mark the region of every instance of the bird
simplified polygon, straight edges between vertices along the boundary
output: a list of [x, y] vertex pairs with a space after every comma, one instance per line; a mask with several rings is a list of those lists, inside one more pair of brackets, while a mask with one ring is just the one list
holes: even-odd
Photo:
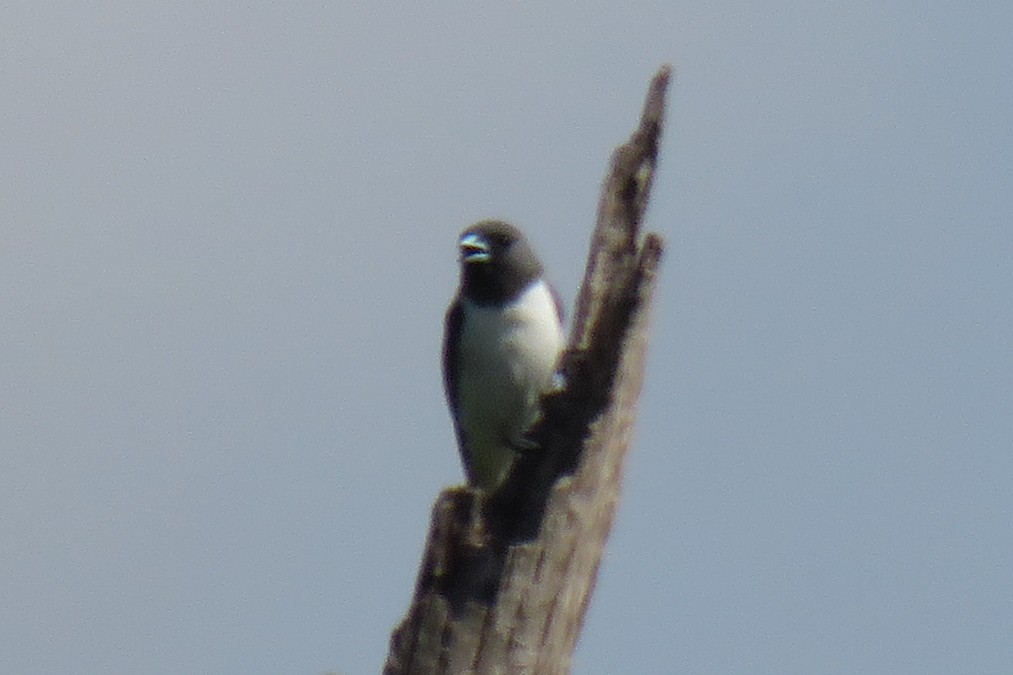
[[496, 490], [503, 482], [519, 452], [536, 448], [525, 435], [539, 418], [541, 395], [552, 387], [558, 359], [563, 348], [562, 307], [553, 288], [543, 279], [543, 266], [524, 234], [517, 227], [500, 220], [483, 220], [465, 229], [458, 239], [460, 278], [457, 293], [446, 313], [443, 352], [444, 387], [468, 484], [488, 494]]

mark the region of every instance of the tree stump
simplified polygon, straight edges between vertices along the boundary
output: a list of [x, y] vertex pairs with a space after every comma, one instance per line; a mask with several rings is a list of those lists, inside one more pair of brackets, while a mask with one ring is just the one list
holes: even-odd
[[615, 150], [602, 191], [584, 279], [578, 298], [569, 343], [560, 365], [563, 387], [542, 398], [543, 417], [532, 433], [541, 450], [521, 455], [501, 489], [488, 497], [467, 487], [448, 488], [437, 498], [411, 606], [392, 634], [385, 675], [482, 673], [567, 674], [620, 496], [623, 463], [629, 444], [643, 377], [650, 306], [663, 249], [662, 237], [653, 233], [641, 237], [640, 230], [656, 168], [671, 69], [662, 65], [650, 84], [639, 126], [628, 141]]

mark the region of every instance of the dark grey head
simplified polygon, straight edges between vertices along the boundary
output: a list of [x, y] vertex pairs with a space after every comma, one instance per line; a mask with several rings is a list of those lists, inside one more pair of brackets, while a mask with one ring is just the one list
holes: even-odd
[[459, 238], [461, 273], [461, 292], [464, 297], [479, 304], [499, 304], [517, 297], [543, 273], [541, 264], [524, 235], [515, 227], [502, 221], [486, 220], [475, 224], [464, 231]]

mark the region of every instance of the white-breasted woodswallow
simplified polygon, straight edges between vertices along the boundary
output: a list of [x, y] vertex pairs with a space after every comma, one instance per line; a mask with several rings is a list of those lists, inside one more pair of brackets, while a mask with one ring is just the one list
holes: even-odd
[[443, 360], [445, 390], [468, 483], [490, 493], [504, 480], [518, 450], [532, 447], [524, 435], [538, 419], [540, 396], [550, 387], [564, 341], [558, 298], [542, 277], [543, 267], [526, 238], [516, 227], [502, 221], [486, 220], [467, 228], [459, 238], [461, 275], [458, 293], [446, 314]]

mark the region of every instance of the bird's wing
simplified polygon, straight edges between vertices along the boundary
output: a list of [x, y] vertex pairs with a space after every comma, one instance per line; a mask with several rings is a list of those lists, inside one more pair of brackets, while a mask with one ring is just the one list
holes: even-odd
[[547, 283], [555, 307], [560, 326], [564, 326], [565, 314], [565, 309], [562, 302], [561, 296], [553, 285]]
[[458, 410], [458, 367], [459, 363], [458, 354], [459, 338], [463, 322], [463, 308], [459, 298], [450, 307], [446, 313], [443, 349], [443, 371], [445, 395], [454, 425], [460, 455], [469, 481], [472, 479], [472, 468], [466, 446], [466, 442], [460, 422]]

